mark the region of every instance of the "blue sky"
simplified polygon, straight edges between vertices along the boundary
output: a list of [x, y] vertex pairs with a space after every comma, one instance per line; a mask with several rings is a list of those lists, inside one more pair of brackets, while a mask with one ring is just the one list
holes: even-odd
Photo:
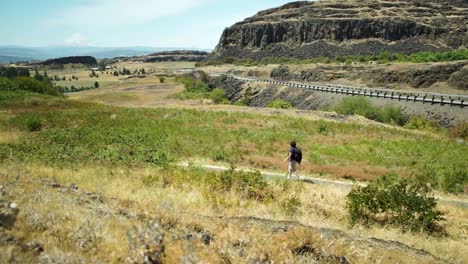
[[293, 0], [40, 0], [0, 0], [0, 15], [2, 22], [0, 28], [0, 45], [44, 46], [57, 45], [66, 45], [113, 46], [118, 47], [129, 46], [174, 47], [199, 48], [214, 48], [224, 28], [234, 23], [252, 15], [261, 10], [281, 5]]

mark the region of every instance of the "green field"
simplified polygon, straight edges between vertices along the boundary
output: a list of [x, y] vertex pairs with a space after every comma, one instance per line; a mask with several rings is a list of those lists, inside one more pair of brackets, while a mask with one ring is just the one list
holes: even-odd
[[[47, 100], [43, 97], [29, 96], [25, 102], [14, 92], [7, 92], [1, 95], [5, 98], [15, 98], [16, 103], [1, 106], [12, 114], [1, 115], [0, 123], [4, 130], [22, 131], [27, 134], [15, 143], [0, 145], [0, 158], [5, 161], [12, 151], [16, 159], [58, 166], [94, 163], [100, 165], [120, 164], [134, 166], [149, 164], [163, 165], [172, 161], [201, 160], [273, 170], [283, 170], [285, 166], [281, 162], [287, 152], [289, 139], [296, 139], [304, 151], [305, 161], [301, 169], [303, 173], [335, 178], [343, 178], [361, 180], [371, 180], [382, 174], [395, 172], [405, 177], [413, 175], [425, 177], [441, 190], [461, 192], [467, 183], [468, 166], [466, 159], [468, 148], [466, 144], [460, 144], [444, 135], [409, 131], [386, 126], [317, 121], [281, 116], [265, 116], [252, 113], [237, 113], [168, 109], [132, 109], [69, 101], [64, 99]], [[33, 121], [41, 124], [40, 131], [27, 133]]]

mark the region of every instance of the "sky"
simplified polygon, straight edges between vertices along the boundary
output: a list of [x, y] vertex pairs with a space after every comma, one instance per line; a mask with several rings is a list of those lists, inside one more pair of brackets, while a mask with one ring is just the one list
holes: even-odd
[[158, 47], [176, 47], [206, 49], [211, 49], [215, 47], [224, 29], [235, 23], [255, 14], [259, 11], [269, 8], [276, 7], [293, 0], [40, 0], [0, 0], [0, 16], [3, 20], [0, 24], [0, 45], [41, 46], [94, 46], [117, 47], [139, 46]]

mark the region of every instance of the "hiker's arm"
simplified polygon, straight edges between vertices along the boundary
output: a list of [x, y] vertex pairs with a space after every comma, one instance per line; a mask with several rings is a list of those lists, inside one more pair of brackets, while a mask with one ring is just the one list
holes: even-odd
[[283, 161], [286, 162], [289, 160], [290, 160], [290, 159], [292, 155], [291, 151], [290, 153], [289, 151], [288, 157]]

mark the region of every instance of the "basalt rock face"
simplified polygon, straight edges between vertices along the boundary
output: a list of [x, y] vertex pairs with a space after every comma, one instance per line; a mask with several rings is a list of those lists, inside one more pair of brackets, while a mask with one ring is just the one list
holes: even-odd
[[280, 7], [260, 12], [256, 15], [225, 29], [218, 45], [210, 58], [227, 57], [231, 56], [244, 58], [261, 59], [267, 57], [285, 57], [303, 59], [323, 56], [330, 57], [356, 55], [378, 54], [387, 51], [391, 52], [412, 53], [420, 51], [444, 51], [468, 47], [468, 0], [441, 0], [429, 1], [417, 0], [385, 1], [381, 0], [343, 1], [332, 0], [317, 2], [302, 1], [290, 3]]
[[174, 61], [188, 61], [197, 62], [201, 61], [207, 57], [208, 53], [209, 52], [199, 51], [182, 50], [180, 51], [175, 51], [161, 52], [148, 55], [144, 60], [146, 62], [153, 62]]

